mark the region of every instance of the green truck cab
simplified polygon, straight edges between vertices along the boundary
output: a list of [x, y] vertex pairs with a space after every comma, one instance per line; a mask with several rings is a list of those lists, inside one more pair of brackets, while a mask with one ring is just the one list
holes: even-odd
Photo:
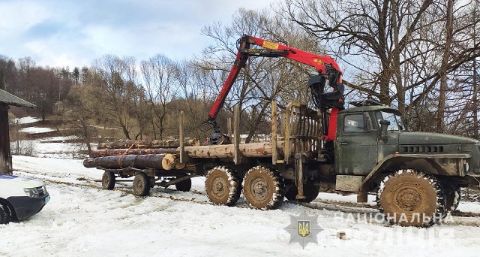
[[435, 133], [411, 132], [405, 131], [401, 123], [400, 113], [396, 110], [384, 105], [364, 105], [341, 111], [338, 116], [336, 139], [334, 143], [335, 190], [358, 193], [358, 202], [366, 202], [368, 193], [376, 193], [378, 206], [386, 215], [391, 222], [403, 225], [430, 225], [444, 218], [448, 212], [456, 209], [460, 196], [460, 188], [472, 185], [478, 185], [480, 180], [480, 141], [464, 137]]

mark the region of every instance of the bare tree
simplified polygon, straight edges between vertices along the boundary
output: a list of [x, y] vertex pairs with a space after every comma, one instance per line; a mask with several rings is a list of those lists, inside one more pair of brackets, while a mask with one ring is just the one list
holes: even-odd
[[[388, 0], [374, 1], [362, 0], [333, 2], [324, 0], [319, 1], [309, 0], [286, 0], [283, 10], [295, 22], [320, 41], [325, 43], [331, 51], [343, 61], [349, 73], [345, 76], [356, 83], [346, 83], [352, 88], [367, 95], [379, 98], [385, 105], [396, 104], [401, 112], [406, 113], [406, 119], [415, 114], [415, 108], [425, 103], [426, 99], [438, 88], [441, 77], [446, 78], [463, 64], [471, 61], [480, 54], [478, 42], [472, 44], [472, 38], [467, 38], [465, 32], [477, 24], [468, 18], [467, 5], [451, 3], [450, 14], [445, 14], [445, 1], [435, 0]], [[451, 25], [448, 31], [442, 30], [447, 24]], [[446, 90], [447, 82], [442, 85]], [[438, 109], [438, 94], [436, 107]], [[448, 45], [446, 41], [451, 41]], [[449, 44], [450, 49], [446, 49]]]
[[131, 139], [132, 122], [130, 114], [131, 100], [134, 94], [134, 88], [129, 80], [129, 73], [135, 62], [133, 58], [121, 58], [114, 56], [106, 56], [96, 61], [95, 70], [98, 74], [97, 85], [104, 90], [104, 94], [100, 95], [99, 101], [103, 103], [108, 114], [117, 125], [120, 126], [126, 139]]
[[95, 114], [95, 110], [97, 106], [93, 97], [95, 89], [94, 87], [85, 85], [87, 86], [76, 86], [72, 88], [69, 94], [65, 99], [65, 103], [68, 107], [68, 109], [64, 114], [64, 120], [72, 121], [74, 131], [75, 131], [77, 136], [83, 141], [87, 148], [88, 154], [90, 154], [92, 150], [91, 144], [94, 137], [96, 133], [95, 128], [92, 126]]
[[178, 78], [178, 68], [174, 62], [168, 58], [162, 55], [158, 55], [147, 60], [141, 63], [141, 69], [145, 85], [147, 100], [149, 103], [155, 117], [152, 121], [152, 125], [154, 133], [154, 137], [156, 140], [157, 136], [156, 130], [158, 133], [158, 138], [163, 140], [165, 128], [165, 118], [167, 114], [167, 103], [172, 100], [176, 93], [176, 88], [174, 85], [176, 76]]

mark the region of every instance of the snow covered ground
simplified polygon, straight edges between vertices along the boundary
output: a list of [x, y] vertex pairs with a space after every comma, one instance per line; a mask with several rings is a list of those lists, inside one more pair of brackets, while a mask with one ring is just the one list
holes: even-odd
[[[383, 256], [477, 256], [480, 251], [480, 227], [461, 225], [454, 216], [452, 222], [426, 229], [385, 226], [379, 222], [368, 223], [363, 220], [352, 219], [353, 215], [335, 211], [313, 209], [289, 203], [283, 205], [279, 210], [263, 211], [249, 209], [242, 200], [236, 207], [213, 206], [209, 204], [203, 190], [203, 178], [194, 178], [192, 192], [179, 192], [167, 189], [154, 188], [150, 197], [140, 198], [127, 193], [131, 185], [119, 183], [119, 191], [102, 191], [99, 184], [91, 180], [101, 178], [101, 170], [84, 168], [79, 160], [13, 156], [14, 165], [17, 175], [45, 179], [52, 199], [42, 212], [25, 222], [0, 226], [0, 256], [195, 256]], [[309, 215], [318, 215], [319, 226], [323, 229], [317, 236], [318, 244], [309, 244], [303, 249], [299, 244], [289, 244], [290, 235], [284, 228], [290, 224], [290, 215], [298, 215], [304, 211]], [[352, 196], [341, 196], [334, 194], [322, 193], [317, 200], [330, 200], [350, 202], [356, 199]], [[480, 202], [461, 203], [460, 209], [480, 212]], [[342, 240], [337, 237], [337, 232], [345, 232], [348, 239]], [[480, 218], [473, 218], [478, 224]]]
[[41, 119], [36, 117], [26, 116], [27, 117], [16, 118], [14, 119], [14, 123], [17, 124], [30, 124], [35, 123], [40, 121]]
[[51, 128], [39, 127], [25, 127], [27, 128], [20, 129], [19, 132], [30, 134], [46, 133], [49, 132], [55, 131], [55, 130]]
[[[19, 152], [37, 157], [58, 158], [68, 158], [79, 157], [79, 151], [87, 149], [85, 145], [80, 143], [66, 143], [61, 141], [73, 140], [77, 138], [73, 136], [59, 136], [57, 137], [51, 137], [39, 139], [21, 140], [18, 142]], [[11, 144], [11, 149], [14, 154], [17, 150], [17, 141], [13, 141]]]

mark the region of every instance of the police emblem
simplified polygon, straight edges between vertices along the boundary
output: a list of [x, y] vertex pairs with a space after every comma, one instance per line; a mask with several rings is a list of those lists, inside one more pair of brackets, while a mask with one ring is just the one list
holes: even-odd
[[310, 221], [306, 220], [301, 220], [303, 221], [298, 221], [297, 226], [298, 235], [302, 237], [305, 237], [310, 235]]
[[309, 216], [304, 212], [299, 216], [290, 216], [291, 220], [290, 225], [285, 228], [291, 235], [290, 239], [290, 243], [297, 242], [304, 248], [308, 243], [317, 243], [317, 234], [323, 230], [317, 223], [318, 215], [313, 216]]

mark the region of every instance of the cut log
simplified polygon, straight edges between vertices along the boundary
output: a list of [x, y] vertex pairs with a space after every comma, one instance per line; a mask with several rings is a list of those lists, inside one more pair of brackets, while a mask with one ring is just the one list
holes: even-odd
[[94, 158], [90, 158], [86, 159], [83, 163], [85, 167], [90, 168], [113, 169], [131, 168], [144, 169], [152, 168], [155, 169], [163, 169], [162, 165], [162, 161], [165, 155], [163, 154], [152, 154], [148, 155], [132, 155], [110, 156]]
[[162, 160], [162, 168], [165, 170], [170, 170], [174, 168], [175, 166], [175, 155], [171, 154], [166, 154], [164, 158]]
[[[191, 158], [233, 158], [235, 146], [232, 144], [228, 144], [226, 145], [219, 145], [197, 146], [191, 146], [185, 147], [185, 151], [187, 155]], [[263, 143], [258, 143], [240, 144], [239, 149], [242, 156], [249, 157], [272, 157], [272, 145], [268, 142]], [[283, 142], [278, 142], [278, 147], [283, 148]]]
[[183, 169], [187, 166], [186, 165], [185, 163], [181, 163], [180, 160], [179, 155], [175, 154], [166, 154], [164, 158], [162, 160], [162, 166], [164, 170], [168, 170], [175, 169], [180, 170], [178, 169]]
[[[170, 148], [176, 148], [180, 146], [179, 139], [173, 139], [163, 140], [144, 141], [128, 140], [122, 140], [114, 142], [106, 143], [99, 143], [97, 149], [147, 149]], [[199, 141], [195, 139], [184, 139], [185, 145], [193, 146], [194, 145], [198, 145]]]
[[176, 149], [174, 148], [159, 148], [157, 149], [107, 149], [95, 150], [91, 152], [90, 157], [94, 158], [101, 157], [109, 156], [126, 155], [140, 155], [155, 154], [159, 154], [176, 153]]

